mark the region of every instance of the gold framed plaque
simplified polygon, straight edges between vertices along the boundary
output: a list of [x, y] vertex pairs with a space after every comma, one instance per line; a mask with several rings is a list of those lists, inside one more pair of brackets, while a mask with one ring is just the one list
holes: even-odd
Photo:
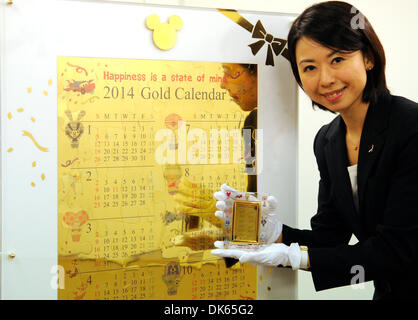
[[232, 219], [231, 242], [237, 242], [241, 244], [245, 244], [260, 245], [260, 224], [261, 206], [261, 202], [257, 201], [235, 200], [233, 206]]

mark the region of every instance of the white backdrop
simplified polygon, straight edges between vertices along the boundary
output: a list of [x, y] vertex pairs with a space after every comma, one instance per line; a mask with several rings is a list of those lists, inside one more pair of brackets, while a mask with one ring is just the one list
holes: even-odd
[[[88, 1], [42, 0], [21, 0], [9, 5], [1, 4], [1, 200], [1, 299], [56, 299], [58, 293], [50, 285], [53, 278], [51, 271], [57, 263], [57, 109], [56, 72], [57, 56], [107, 57], [116, 58], [253, 63], [259, 64], [259, 128], [263, 128], [264, 138], [263, 170], [259, 179], [260, 191], [272, 193], [278, 197], [283, 222], [292, 225], [296, 224], [297, 106], [297, 89], [287, 61], [282, 57], [275, 57], [275, 67], [265, 65], [266, 54], [265, 47], [254, 57], [247, 45], [254, 42], [249, 33], [216, 10]], [[259, 299], [294, 299], [296, 295], [296, 274], [288, 270], [258, 270], [264, 279], [259, 282]], [[183, 19], [183, 28], [178, 33], [178, 41], [174, 48], [168, 51], [162, 51], [153, 46], [151, 33], [145, 26], [146, 17], [156, 12], [164, 22], [174, 13]], [[268, 32], [285, 39], [294, 16], [287, 15], [240, 12], [249, 21], [254, 24], [260, 19]], [[41, 151], [28, 136], [22, 135], [23, 131], [29, 132], [40, 146], [49, 150]], [[8, 258], [10, 251], [17, 256], [13, 259]]]

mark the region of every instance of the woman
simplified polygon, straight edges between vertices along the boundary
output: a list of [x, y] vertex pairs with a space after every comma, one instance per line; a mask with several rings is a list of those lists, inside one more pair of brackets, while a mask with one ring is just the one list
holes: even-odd
[[[298, 230], [282, 224], [277, 220], [277, 215], [271, 215], [269, 222], [273, 236], [268, 235], [270, 245], [252, 252], [222, 249], [222, 243], [216, 242], [217, 250], [211, 251], [218, 256], [231, 257], [254, 264], [276, 266], [290, 266], [294, 269], [303, 268], [311, 271], [316, 291], [355, 283], [359, 280], [366, 281], [373, 280], [375, 285], [374, 299], [418, 299], [418, 274], [415, 269], [418, 262], [418, 104], [404, 98], [391, 95], [386, 87], [384, 50], [369, 21], [364, 16], [364, 25], [360, 27], [353, 22], [353, 6], [343, 2], [331, 1], [314, 5], [306, 10], [294, 21], [288, 36], [288, 46], [292, 70], [298, 83], [315, 105], [322, 109], [339, 114], [333, 121], [320, 129], [315, 138], [314, 149], [320, 174], [317, 214], [311, 218], [311, 230]], [[233, 198], [239, 193], [224, 185], [221, 192], [216, 193], [218, 211], [215, 216], [225, 218], [224, 209], [231, 205], [226, 192]], [[360, 241], [354, 245], [348, 244], [352, 234]], [[364, 278], [356, 277], [352, 270], [360, 270]], [[308, 247], [307, 251], [300, 250], [299, 245]], [[274, 198], [270, 203], [270, 207], [274, 207]]]

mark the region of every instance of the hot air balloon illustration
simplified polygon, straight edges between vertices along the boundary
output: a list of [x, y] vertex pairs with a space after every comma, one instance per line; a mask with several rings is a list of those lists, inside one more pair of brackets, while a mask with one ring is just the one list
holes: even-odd
[[168, 129], [172, 130], [175, 136], [175, 141], [174, 145], [170, 145], [170, 149], [172, 150], [176, 150], [178, 147], [178, 122], [183, 120], [182, 119], [181, 116], [175, 113], [173, 113], [166, 116], [165, 121], [165, 125]]
[[83, 211], [75, 212], [66, 212], [63, 218], [64, 223], [70, 227], [72, 232], [72, 239], [75, 243], [80, 241], [81, 233], [81, 226], [87, 222], [89, 218], [86, 211], [82, 210]]
[[162, 279], [166, 285], [167, 287], [167, 294], [171, 296], [177, 294], [177, 291], [181, 281], [183, 277], [183, 275], [181, 275], [181, 268], [179, 263], [175, 262], [170, 262], [165, 266], [164, 270], [164, 274], [162, 275]]
[[167, 183], [168, 191], [170, 195], [174, 195], [178, 192], [180, 181], [181, 176], [182, 178], [182, 171], [180, 166], [176, 165], [166, 165], [163, 169], [163, 175]]

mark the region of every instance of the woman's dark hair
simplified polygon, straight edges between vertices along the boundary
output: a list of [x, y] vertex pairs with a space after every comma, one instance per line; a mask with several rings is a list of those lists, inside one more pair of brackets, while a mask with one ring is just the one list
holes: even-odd
[[248, 69], [249, 74], [253, 76], [256, 75], [257, 75], [257, 64], [239, 64], [243, 67], [247, 69]]
[[[303, 89], [297, 66], [295, 51], [298, 40], [302, 37], [306, 37], [311, 39], [330, 49], [345, 52], [351, 52], [361, 50], [364, 56], [372, 60], [374, 64], [373, 68], [367, 72], [367, 80], [362, 99], [365, 102], [375, 103], [380, 95], [384, 93], [389, 93], [386, 83], [385, 70], [386, 60], [384, 50], [376, 34], [367, 18], [363, 15], [354, 7], [347, 3], [339, 1], [330, 1], [316, 4], [306, 9], [293, 23], [288, 35], [288, 48], [292, 70], [297, 82]], [[324, 110], [329, 110], [325, 107], [313, 101], [312, 105]]]

